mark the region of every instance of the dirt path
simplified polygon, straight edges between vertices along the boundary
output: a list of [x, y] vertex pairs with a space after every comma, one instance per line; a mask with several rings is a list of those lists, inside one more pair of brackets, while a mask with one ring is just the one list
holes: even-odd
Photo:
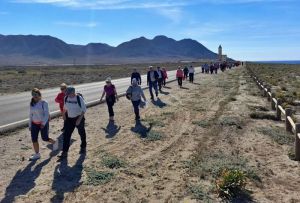
[[[0, 201], [5, 202], [143, 202], [191, 202], [196, 201], [190, 190], [191, 185], [198, 184], [209, 187], [213, 182], [210, 174], [202, 178], [188, 166], [193, 158], [197, 158], [220, 151], [227, 153], [238, 153], [248, 159], [250, 165], [262, 171], [259, 175], [263, 182], [258, 184], [251, 180], [246, 188], [253, 191], [253, 200], [260, 202], [275, 202], [280, 199], [284, 202], [295, 200], [300, 200], [294, 186], [299, 185], [299, 165], [287, 157], [288, 146], [279, 146], [268, 137], [257, 132], [256, 126], [262, 126], [266, 124], [281, 126], [283, 124], [272, 121], [254, 121], [249, 118], [249, 105], [264, 105], [261, 97], [249, 95], [250, 83], [241, 68], [216, 75], [197, 75], [195, 84], [184, 83], [185, 89], [179, 89], [174, 82], [169, 84], [159, 101], [142, 110], [142, 125], [135, 125], [134, 117], [130, 102], [123, 97], [115, 107], [116, 117], [116, 125], [108, 125], [106, 106], [102, 105], [88, 109], [87, 116], [88, 152], [85, 156], [79, 156], [80, 139], [76, 131], [73, 136], [74, 141], [71, 147], [68, 162], [56, 163], [56, 156], [49, 156], [50, 151], [44, 144], [41, 149], [42, 159], [33, 164], [25, 160], [32, 152], [28, 129], [20, 130], [1, 138], [0, 165], [1, 170], [0, 179]], [[51, 122], [51, 137], [59, 137], [62, 120], [56, 119]], [[242, 124], [234, 125], [215, 125], [229, 117], [239, 118]], [[220, 200], [214, 192], [208, 192], [207, 196], [215, 202]], [[149, 98], [148, 91], [145, 97]], [[99, 184], [99, 179], [104, 184]], [[281, 196], [276, 198], [276, 194]]]

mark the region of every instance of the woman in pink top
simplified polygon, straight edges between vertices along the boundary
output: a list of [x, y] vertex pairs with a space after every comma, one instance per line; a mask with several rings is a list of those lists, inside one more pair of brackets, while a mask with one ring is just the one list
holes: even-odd
[[181, 88], [182, 87], [182, 83], [184, 75], [184, 73], [182, 69], [180, 68], [182, 67], [178, 67], [176, 75], [177, 81], [178, 79], [178, 84], [180, 87]]
[[116, 101], [118, 101], [118, 99], [117, 92], [115, 87], [111, 82], [111, 78], [107, 78], [106, 81], [106, 85], [104, 86], [104, 90], [100, 100], [100, 103], [105, 95], [106, 95], [106, 102], [108, 107], [109, 115], [109, 119], [110, 121], [114, 121], [114, 114], [113, 107]]

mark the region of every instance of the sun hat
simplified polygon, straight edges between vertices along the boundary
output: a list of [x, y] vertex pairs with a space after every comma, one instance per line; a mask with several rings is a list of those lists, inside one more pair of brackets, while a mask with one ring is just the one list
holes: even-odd
[[110, 83], [111, 81], [111, 77], [107, 77], [105, 81]]

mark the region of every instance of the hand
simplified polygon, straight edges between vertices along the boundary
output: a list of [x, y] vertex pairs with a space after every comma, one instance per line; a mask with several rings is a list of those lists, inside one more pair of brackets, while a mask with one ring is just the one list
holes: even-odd
[[76, 121], [76, 124], [74, 125], [79, 126], [81, 122], [81, 119], [79, 117]]

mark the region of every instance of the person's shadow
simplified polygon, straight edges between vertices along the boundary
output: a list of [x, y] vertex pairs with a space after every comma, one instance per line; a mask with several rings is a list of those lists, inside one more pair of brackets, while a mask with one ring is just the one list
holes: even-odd
[[34, 188], [36, 184], [35, 181], [39, 176], [40, 175], [43, 168], [45, 166], [49, 163], [53, 156], [55, 156], [58, 152], [58, 151], [54, 153], [51, 153], [49, 158], [41, 162], [34, 167], [37, 161], [32, 161], [22, 170], [18, 170], [17, 172], [6, 189], [5, 196], [0, 202], [3, 203], [14, 202], [15, 198], [16, 197], [27, 194], [30, 190]]
[[150, 126], [148, 128], [142, 124], [140, 120], [137, 120], [135, 126], [131, 128], [131, 131], [135, 133], [140, 135], [141, 138], [146, 138], [149, 131], [150, 132], [152, 127], [151, 123]]
[[169, 95], [171, 93], [161, 90], [160, 93], [164, 95]]
[[62, 160], [59, 165], [57, 165], [54, 171], [54, 177], [52, 185], [52, 190], [55, 191], [55, 196], [52, 197], [51, 200], [52, 203], [60, 203], [64, 201], [64, 194], [68, 192], [72, 192], [78, 187], [82, 184], [81, 179], [83, 168], [83, 163], [87, 154], [84, 153], [79, 156], [74, 166], [70, 167], [69, 165], [68, 167], [68, 160], [67, 158]]
[[121, 127], [116, 125], [114, 121], [109, 121], [109, 122], [106, 127], [107, 128], [102, 128], [106, 134], [106, 138], [112, 138], [120, 131]]
[[156, 106], [160, 108], [164, 108], [167, 104], [160, 100], [162, 99], [158, 98], [157, 98], [156, 102], [155, 100], [152, 100], [152, 103]]
[[189, 90], [189, 88], [185, 87], [182, 86], [181, 89], [184, 89]]

